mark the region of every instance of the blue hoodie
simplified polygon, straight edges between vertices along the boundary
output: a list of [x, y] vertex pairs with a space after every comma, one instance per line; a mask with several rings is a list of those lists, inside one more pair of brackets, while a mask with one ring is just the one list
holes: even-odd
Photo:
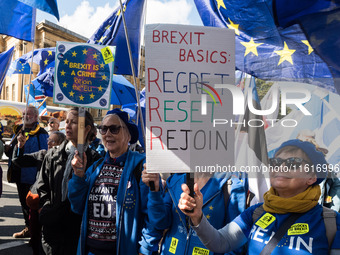
[[[161, 230], [168, 229], [162, 243], [162, 254], [179, 254], [183, 255], [192, 254], [213, 254], [206, 249], [197, 236], [195, 231], [191, 228], [188, 222], [188, 218], [182, 213], [178, 207], [178, 202], [182, 193], [181, 184], [186, 182], [186, 174], [176, 174], [168, 178], [167, 182], [166, 191], [164, 195], [160, 192], [149, 192], [148, 210], [150, 223], [154, 229], [154, 234]], [[247, 189], [248, 190], [246, 179], [241, 179], [237, 177], [231, 177], [232, 182], [230, 191], [230, 195], [226, 208], [223, 191], [223, 185], [227, 185], [227, 178], [211, 178], [201, 190], [203, 197], [204, 204], [202, 209], [204, 214], [215, 228], [221, 228], [231, 221], [245, 209]]]
[[[139, 246], [138, 242], [143, 239], [144, 243], [141, 252], [145, 254], [150, 254], [157, 249], [157, 241], [159, 237], [149, 237], [144, 228], [147, 223], [147, 198], [147, 194], [149, 190], [147, 186], [140, 180], [139, 184], [134, 176], [133, 171], [140, 162], [145, 160], [145, 155], [137, 152], [128, 151], [127, 157], [122, 175], [120, 181], [118, 190], [116, 211], [117, 219], [116, 223], [117, 231], [117, 250], [115, 254], [119, 255], [132, 254], [138, 254], [139, 250]], [[69, 182], [68, 191], [68, 196], [71, 203], [71, 207], [74, 212], [79, 214], [83, 214], [80, 239], [79, 240], [77, 254], [85, 254], [85, 244], [87, 236], [88, 212], [88, 197], [91, 189], [95, 181], [101, 170], [104, 163], [109, 157], [109, 153], [107, 151], [104, 161], [98, 165], [98, 161], [93, 164], [86, 172], [85, 177], [81, 178], [73, 174]]]

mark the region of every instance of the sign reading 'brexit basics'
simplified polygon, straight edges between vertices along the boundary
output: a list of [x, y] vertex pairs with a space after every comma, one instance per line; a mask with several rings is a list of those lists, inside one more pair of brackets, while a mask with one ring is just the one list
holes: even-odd
[[85, 44], [62, 42], [58, 42], [56, 49], [56, 68], [55, 75], [54, 98], [54, 103], [59, 104], [72, 105], [86, 107], [105, 109], [109, 109], [110, 105], [111, 86], [112, 82], [113, 66], [115, 51], [115, 47]]
[[235, 83], [235, 36], [232, 30], [208, 27], [161, 24], [147, 25], [145, 30], [146, 86], [147, 105], [146, 116], [146, 142], [147, 166], [148, 172], [185, 172], [206, 170], [217, 165], [223, 166], [234, 163], [234, 129], [226, 125], [212, 125], [215, 119], [233, 118], [232, 111], [232, 95], [225, 85]]

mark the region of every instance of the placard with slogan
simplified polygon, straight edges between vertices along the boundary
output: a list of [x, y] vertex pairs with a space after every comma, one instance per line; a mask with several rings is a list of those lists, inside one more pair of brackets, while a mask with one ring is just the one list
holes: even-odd
[[56, 55], [54, 97], [54, 103], [58, 104], [73, 105], [83, 107], [87, 107], [105, 109], [109, 109], [110, 105], [111, 86], [112, 82], [113, 67], [115, 52], [115, 47], [109, 46], [105, 46], [81, 43], [57, 42]]
[[232, 105], [232, 94], [224, 85], [235, 85], [235, 42], [233, 30], [209, 27], [162, 24], [151, 24], [146, 26], [145, 37], [146, 79], [146, 96], [147, 100], [146, 123], [146, 160], [148, 172], [206, 172], [221, 171], [234, 164], [234, 129], [229, 122], [233, 120]]

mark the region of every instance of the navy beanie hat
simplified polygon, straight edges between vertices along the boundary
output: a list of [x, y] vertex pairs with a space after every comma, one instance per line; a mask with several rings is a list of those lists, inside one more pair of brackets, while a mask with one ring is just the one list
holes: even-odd
[[281, 146], [275, 150], [275, 156], [278, 151], [287, 146], [294, 146], [300, 148], [308, 157], [311, 161], [314, 166], [314, 171], [317, 177], [317, 181], [313, 184], [319, 184], [327, 177], [327, 173], [328, 173], [321, 165], [328, 164], [325, 158], [324, 154], [316, 149], [315, 145], [310, 142], [306, 141], [302, 141], [298, 139], [294, 139], [285, 142], [281, 144]]
[[128, 113], [118, 108], [116, 108], [114, 109], [109, 111], [105, 114], [108, 115], [113, 114], [118, 115], [119, 118], [124, 122], [128, 129], [131, 137], [130, 143], [133, 144], [137, 142], [139, 135], [137, 126], [132, 122]]

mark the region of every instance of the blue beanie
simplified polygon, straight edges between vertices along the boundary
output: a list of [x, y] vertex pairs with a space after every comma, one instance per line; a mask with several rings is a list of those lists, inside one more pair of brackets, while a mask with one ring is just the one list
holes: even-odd
[[315, 145], [310, 142], [306, 141], [302, 141], [298, 139], [294, 139], [285, 142], [281, 144], [281, 146], [275, 150], [275, 154], [273, 155], [276, 155], [278, 151], [287, 146], [294, 146], [299, 148], [306, 154], [313, 164], [314, 166], [314, 171], [317, 177], [317, 181], [313, 184], [320, 184], [326, 177], [328, 172], [323, 169], [322, 165], [324, 164], [328, 164], [325, 158], [324, 154], [316, 149]]
[[106, 115], [115, 114], [124, 122], [128, 129], [131, 137], [130, 143], [133, 144], [137, 142], [139, 135], [137, 126], [132, 122], [128, 113], [118, 108], [114, 108], [116, 109], [111, 110], [106, 113]]

